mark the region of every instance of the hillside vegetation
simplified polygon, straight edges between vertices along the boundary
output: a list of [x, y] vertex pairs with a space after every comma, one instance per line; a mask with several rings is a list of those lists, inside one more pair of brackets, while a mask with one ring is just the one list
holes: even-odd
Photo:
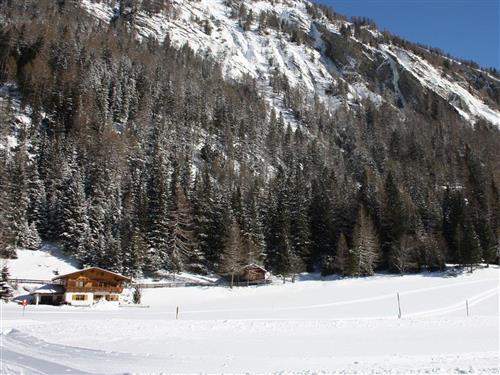
[[442, 268], [446, 261], [471, 266], [498, 261], [500, 229], [500, 156], [498, 76], [469, 63], [459, 62], [377, 30], [366, 19], [348, 21], [331, 10], [303, 1], [148, 1], [27, 1], [0, 2], [0, 249], [2, 257], [15, 257], [15, 246], [37, 249], [41, 240], [54, 241], [83, 265], [95, 265], [134, 276], [166, 269], [171, 272], [223, 272], [249, 262], [260, 263], [279, 275], [318, 270], [324, 274], [371, 275], [376, 269], [403, 272]]

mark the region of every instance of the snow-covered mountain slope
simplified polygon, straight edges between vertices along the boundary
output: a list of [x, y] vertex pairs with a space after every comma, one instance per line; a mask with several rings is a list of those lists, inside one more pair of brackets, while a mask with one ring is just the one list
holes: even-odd
[[[0, 121], [3, 125], [0, 129], [0, 150], [6, 149], [9, 152], [18, 145], [18, 142], [23, 132], [26, 132], [31, 125], [30, 111], [30, 107], [22, 108], [21, 103], [21, 96], [17, 84], [13, 82], [7, 82], [0, 85], [0, 105], [1, 113]], [[10, 124], [10, 126], [6, 126], [5, 124]]]
[[[153, 13], [138, 9], [119, 8], [118, 2], [110, 0], [81, 0], [81, 6], [102, 22], [111, 23], [126, 12], [139, 38], [155, 38], [162, 41], [167, 37], [174, 46], [181, 47], [186, 44], [197, 53], [209, 56], [220, 62], [226, 79], [239, 79], [250, 77], [256, 81], [267, 101], [281, 113], [288, 122], [294, 123], [293, 116], [283, 103], [283, 97], [272, 88], [272, 82], [278, 74], [285, 76], [288, 84], [301, 92], [306, 101], [318, 97], [332, 113], [341, 105], [356, 105], [366, 98], [378, 105], [384, 101], [393, 104], [413, 100], [414, 93], [401, 90], [398, 84], [401, 76], [414, 83], [404, 82], [405, 87], [416, 83], [422, 92], [429, 90], [442, 98], [468, 122], [473, 125], [480, 118], [500, 128], [500, 112], [497, 104], [491, 101], [487, 104], [484, 97], [468, 83], [464, 76], [443, 71], [443, 67], [436, 67], [408, 50], [392, 44], [371, 26], [362, 26], [364, 32], [372, 38], [371, 42], [362, 41], [351, 33], [347, 40], [339, 40], [341, 28], [354, 26], [341, 18], [336, 19], [328, 18], [317, 8], [312, 12], [312, 3], [302, 0], [251, 1], [245, 0], [236, 4], [243, 4], [252, 15], [248, 24], [243, 27], [240, 20], [236, 17], [230, 1], [218, 0], [185, 1], [171, 0], [167, 11]], [[282, 25], [291, 25], [302, 33], [307, 41], [297, 42], [293, 35], [282, 31], [282, 26], [275, 28], [263, 26], [258, 20], [261, 14], [273, 15]], [[482, 72], [494, 83], [498, 80]]]

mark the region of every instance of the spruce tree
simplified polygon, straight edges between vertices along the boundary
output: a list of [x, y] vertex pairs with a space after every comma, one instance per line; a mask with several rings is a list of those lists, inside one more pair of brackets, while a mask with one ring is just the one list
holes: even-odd
[[85, 195], [83, 178], [79, 170], [75, 170], [67, 176], [64, 186], [64, 193], [62, 203], [62, 218], [61, 222], [63, 226], [60, 239], [63, 249], [66, 253], [75, 256], [78, 260], [83, 260], [84, 254], [78, 251], [86, 246], [84, 236], [87, 232], [88, 223], [87, 220], [87, 204]]
[[264, 261], [265, 255], [265, 241], [263, 224], [261, 215], [257, 203], [258, 195], [257, 188], [254, 186], [246, 192], [244, 202], [243, 236], [245, 241], [246, 264], [250, 264], [253, 263], [260, 264]]
[[482, 260], [482, 251], [479, 239], [474, 228], [473, 224], [470, 218], [465, 221], [463, 227], [463, 231], [460, 231], [458, 235], [462, 237], [459, 241], [460, 250], [459, 251], [461, 258], [461, 263], [465, 266], [469, 267], [471, 273], [476, 265], [477, 266]]
[[0, 220], [2, 224], [0, 227], [0, 258], [7, 259], [16, 257], [16, 252], [15, 248], [16, 242], [16, 236], [13, 224], [13, 218], [15, 207], [15, 203], [11, 191], [11, 176], [8, 172], [8, 157], [4, 150], [0, 150]]
[[332, 254], [334, 243], [334, 230], [332, 214], [332, 203], [326, 187], [321, 181], [315, 180], [312, 185], [312, 196], [309, 211], [311, 230], [311, 241], [312, 255], [308, 266], [308, 270], [312, 270], [314, 265], [319, 263], [326, 256]]
[[170, 260], [169, 269], [174, 273], [188, 270], [198, 273], [204, 273], [205, 269], [203, 256], [198, 246], [194, 229], [194, 220], [192, 208], [184, 192], [178, 182], [173, 192], [169, 223], [169, 237]]
[[293, 188], [291, 194], [290, 200], [291, 220], [290, 227], [292, 242], [292, 251], [301, 261], [302, 266], [310, 263], [311, 255], [311, 237], [308, 208], [309, 206], [309, 200], [306, 182], [301, 169], [297, 166], [295, 170], [294, 177], [292, 184]]
[[41, 245], [41, 240], [35, 223], [31, 223], [29, 226], [26, 222], [25, 226], [21, 229], [18, 242], [18, 246], [26, 249], [33, 250], [38, 250]]
[[386, 178], [384, 187], [385, 195], [385, 202], [383, 212], [382, 226], [383, 240], [382, 245], [385, 255], [389, 254], [391, 246], [396, 245], [399, 240], [408, 230], [408, 223], [407, 216], [405, 212], [405, 208], [399, 187], [392, 172], [389, 172]]
[[9, 301], [13, 296], [13, 291], [12, 287], [8, 284], [9, 272], [7, 266], [8, 265], [3, 265], [1, 272], [0, 289], [0, 299], [4, 301]]
[[147, 256], [145, 260], [145, 269], [150, 272], [155, 272], [164, 267], [168, 264], [168, 249], [169, 201], [169, 191], [167, 183], [168, 177], [168, 173], [166, 161], [166, 157], [161, 149], [161, 145], [156, 144], [150, 171], [150, 179], [148, 189], [148, 237], [149, 247]]

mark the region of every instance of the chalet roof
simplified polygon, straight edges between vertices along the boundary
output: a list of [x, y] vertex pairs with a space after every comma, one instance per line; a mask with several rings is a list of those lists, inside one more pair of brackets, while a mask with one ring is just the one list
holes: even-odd
[[87, 268], [70, 273], [62, 275], [60, 275], [52, 279], [53, 281], [66, 278], [70, 276], [72, 276], [80, 274], [87, 271], [93, 270], [97, 270], [113, 276], [122, 280], [129, 281], [131, 281], [131, 278], [129, 278], [123, 275], [107, 270], [103, 269], [99, 267], [91, 267]]
[[261, 270], [265, 272], [267, 272], [267, 270], [261, 266], [254, 263], [250, 263], [252, 264], [249, 264], [243, 267], [242, 270], [251, 269], [253, 268], [254, 269], [256, 268]]
[[61, 294], [65, 291], [63, 286], [62, 285], [54, 284], [47, 284], [29, 293], [32, 294]]

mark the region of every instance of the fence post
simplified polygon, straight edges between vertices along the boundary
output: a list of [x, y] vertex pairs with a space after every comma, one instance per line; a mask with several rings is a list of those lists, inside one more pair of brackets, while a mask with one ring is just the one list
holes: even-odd
[[398, 308], [398, 319], [401, 319], [402, 314], [401, 313], [400, 299], [399, 292], [397, 292], [397, 296]]
[[178, 319], [179, 311], [179, 306], [177, 306], [176, 311], [176, 321]]
[[469, 316], [469, 309], [468, 300], [466, 300], [466, 312], [468, 318]]

